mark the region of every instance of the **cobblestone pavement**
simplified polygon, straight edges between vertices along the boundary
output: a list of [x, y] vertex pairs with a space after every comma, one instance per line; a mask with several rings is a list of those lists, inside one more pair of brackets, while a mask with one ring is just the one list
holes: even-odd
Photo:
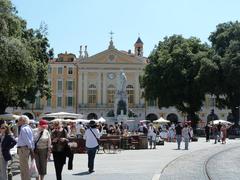
[[211, 180], [239, 180], [240, 178], [240, 156], [239, 154], [240, 150], [240, 146], [239, 146], [236, 148], [230, 149], [221, 153], [217, 154], [212, 158], [211, 158], [207, 164], [208, 173], [211, 178]]
[[[135, 150], [123, 150], [114, 154], [97, 154], [95, 162], [95, 172], [91, 174], [87, 173], [87, 154], [75, 154], [74, 159], [73, 170], [69, 171], [66, 165], [64, 167], [62, 175], [63, 175], [63, 180], [79, 180], [77, 179], [86, 180], [158, 180], [162, 171], [167, 164], [180, 156], [189, 155], [192, 153], [197, 151], [200, 156], [201, 156], [208, 151], [212, 152], [212, 149], [224, 148], [224, 146], [229, 147], [235, 144], [238, 144], [239, 140], [229, 140], [228, 144], [224, 145], [218, 144], [216, 145], [211, 142], [207, 142], [201, 137], [198, 142], [194, 142], [190, 143], [188, 151], [184, 150], [176, 150], [177, 144], [175, 143], [167, 143], [163, 146], [157, 146], [157, 149]], [[48, 172], [45, 180], [55, 180], [55, 171], [54, 167], [53, 162], [48, 162]], [[13, 176], [13, 180], [20, 180], [20, 175]]]
[[[160, 180], [210, 180], [208, 179], [215, 180], [227, 180], [225, 179], [232, 180], [239, 179], [240, 173], [238, 168], [240, 167], [239, 157], [240, 143], [235, 144], [218, 146], [213, 148], [209, 148], [201, 150], [196, 151], [179, 157], [165, 166], [160, 177]], [[236, 167], [230, 168], [232, 166]]]

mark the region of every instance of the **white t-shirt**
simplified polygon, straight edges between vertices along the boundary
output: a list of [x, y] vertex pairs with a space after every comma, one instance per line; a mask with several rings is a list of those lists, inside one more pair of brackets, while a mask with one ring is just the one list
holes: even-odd
[[[93, 148], [99, 145], [96, 138], [95, 137], [96, 136], [99, 140], [100, 136], [100, 133], [98, 129], [94, 128], [93, 127], [90, 131], [89, 127], [85, 132], [84, 137], [83, 137], [86, 141], [86, 147], [89, 148]], [[94, 137], [93, 133], [96, 135]]]

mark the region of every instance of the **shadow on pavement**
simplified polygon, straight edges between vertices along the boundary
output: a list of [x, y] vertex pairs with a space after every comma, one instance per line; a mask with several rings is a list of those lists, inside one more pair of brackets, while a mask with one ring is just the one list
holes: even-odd
[[80, 176], [88, 175], [92, 174], [87, 171], [86, 171], [84, 172], [73, 174], [71, 175]]

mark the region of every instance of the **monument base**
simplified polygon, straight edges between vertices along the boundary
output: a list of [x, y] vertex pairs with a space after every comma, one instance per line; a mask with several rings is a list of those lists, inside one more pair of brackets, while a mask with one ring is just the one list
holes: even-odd
[[129, 118], [125, 115], [119, 115], [117, 116], [117, 120], [120, 124], [120, 122], [126, 122], [128, 119]]

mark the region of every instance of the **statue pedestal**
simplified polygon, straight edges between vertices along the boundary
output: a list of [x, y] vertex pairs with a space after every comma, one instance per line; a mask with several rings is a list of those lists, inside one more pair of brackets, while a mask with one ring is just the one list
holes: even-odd
[[126, 122], [128, 119], [129, 118], [125, 115], [119, 115], [117, 116], [117, 120], [120, 124], [120, 122]]
[[128, 100], [127, 93], [122, 91], [117, 91], [117, 93], [115, 95], [115, 100], [114, 107], [115, 115], [118, 116], [122, 115], [127, 116], [128, 116]]

